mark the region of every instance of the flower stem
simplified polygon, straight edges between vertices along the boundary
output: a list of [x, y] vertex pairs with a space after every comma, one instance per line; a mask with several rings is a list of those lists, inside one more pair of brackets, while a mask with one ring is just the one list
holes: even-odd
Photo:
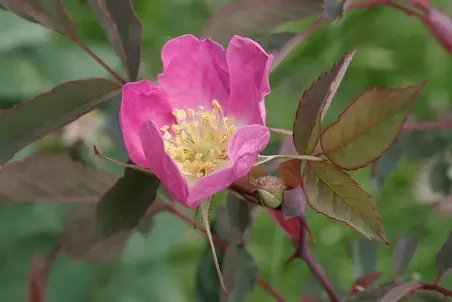
[[[188, 225], [191, 226], [195, 225], [197, 231], [205, 235], [207, 234], [206, 230], [195, 222], [190, 217], [179, 210], [174, 204], [166, 203], [156, 198], [153, 205], [157, 206], [158, 208], [162, 208], [168, 212], [179, 218], [183, 221]], [[279, 294], [277, 290], [272, 287], [266, 280], [259, 276], [257, 282], [259, 284], [265, 289], [269, 292], [274, 299], [279, 302], [285, 302], [284, 298]], [[216, 237], [216, 236], [212, 235], [212, 239], [214, 244], [225, 250], [227, 249], [227, 244]]]

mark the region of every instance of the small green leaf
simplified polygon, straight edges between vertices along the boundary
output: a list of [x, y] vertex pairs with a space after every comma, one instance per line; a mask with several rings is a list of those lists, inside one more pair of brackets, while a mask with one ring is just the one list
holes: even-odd
[[109, 41], [120, 58], [130, 80], [135, 81], [138, 75], [141, 59], [141, 51], [142, 29], [141, 23], [137, 17], [131, 2], [131, 0], [88, 0], [89, 4], [95, 13], [102, 27], [106, 33]]
[[246, 36], [256, 33], [261, 33], [285, 23], [292, 21], [297, 21], [304, 18], [322, 13], [322, 0], [286, 0], [283, 4], [278, 0], [239, 0], [227, 4], [223, 6], [211, 17], [203, 31], [203, 36], [210, 37], [221, 43], [226, 43], [235, 34]]
[[248, 240], [247, 235], [249, 235], [249, 231], [251, 220], [251, 204], [243, 201], [231, 193], [229, 193], [227, 197], [226, 205], [228, 213], [229, 228], [228, 233], [228, 242], [235, 244], [242, 244]]
[[0, 175], [0, 202], [62, 202], [91, 203], [96, 202], [114, 185], [118, 178], [105, 171], [87, 166], [73, 160], [69, 156], [63, 155], [40, 155], [26, 158], [22, 161], [13, 162], [4, 166]]
[[419, 239], [417, 235], [414, 235], [410, 237], [401, 237], [398, 239], [394, 249], [394, 254], [393, 258], [394, 266], [394, 272], [396, 276], [403, 272], [408, 266], [410, 262], [413, 257], [417, 247]]
[[140, 172], [126, 167], [124, 175], [118, 181], [102, 198], [98, 206], [97, 213], [98, 221], [101, 232], [104, 236], [110, 236], [121, 231], [129, 231], [137, 226], [149, 207], [156, 198], [157, 190], [160, 184], [160, 180], [154, 175]]
[[381, 302], [392, 302], [397, 301], [402, 298], [408, 295], [412, 292], [421, 287], [421, 283], [419, 281], [415, 280], [404, 284], [398, 285], [398, 286], [391, 289], [381, 300]]
[[333, 123], [321, 133], [321, 144], [324, 155], [335, 164], [346, 170], [353, 170], [366, 166], [376, 160], [386, 151], [396, 138], [414, 103], [418, 98], [426, 83], [424, 82], [418, 84], [394, 89], [384, 89], [376, 88], [368, 90], [356, 99], [339, 117], [337, 121]]
[[308, 204], [316, 211], [338, 221], [343, 222], [361, 233], [370, 239], [376, 239], [383, 242], [388, 243], [387, 239], [385, 238], [381, 224], [381, 219], [375, 207], [370, 200], [371, 196], [355, 181], [349, 175], [332, 164], [324, 162], [313, 162], [308, 162], [303, 175], [303, 187], [305, 190]]
[[56, 31], [65, 36], [73, 40], [78, 40], [78, 35], [75, 26], [70, 17], [62, 0], [0, 0], [0, 5], [4, 6], [4, 8], [11, 11], [27, 20], [41, 24]]
[[221, 297], [220, 301], [237, 302], [246, 302], [248, 296], [253, 290], [258, 278], [259, 270], [251, 255], [247, 252], [245, 248], [240, 246], [229, 245], [225, 253], [223, 267], [226, 285], [229, 292], [229, 297], [226, 298], [224, 294], [220, 293]]
[[452, 232], [451, 232], [438, 253], [436, 257], [437, 276], [437, 280], [441, 280], [447, 273], [449, 273], [452, 267], [452, 256], [451, 258], [452, 250]]
[[0, 116], [0, 164], [4, 164], [19, 150], [40, 137], [65, 125], [87, 112], [91, 110], [109, 98], [118, 93], [121, 87], [116, 83], [110, 80], [101, 78], [90, 78], [67, 82], [57, 86], [48, 92], [39, 95], [29, 101], [7, 110], [1, 111]]
[[293, 127], [293, 139], [297, 152], [302, 155], [308, 154], [312, 154], [320, 137], [321, 129], [321, 122], [339, 86], [354, 55], [355, 51], [347, 54], [328, 71], [326, 72], [315, 81], [304, 91], [299, 103]]

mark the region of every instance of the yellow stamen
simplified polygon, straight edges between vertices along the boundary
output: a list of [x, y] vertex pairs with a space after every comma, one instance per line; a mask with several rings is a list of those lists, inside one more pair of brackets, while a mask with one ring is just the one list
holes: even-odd
[[225, 117], [222, 107], [217, 100], [212, 100], [213, 109], [210, 111], [206, 111], [203, 106], [199, 106], [197, 110], [190, 109], [186, 110], [178, 109], [174, 109], [173, 113], [178, 123], [170, 126], [166, 124], [159, 129], [162, 131], [165, 145], [165, 150], [174, 160], [183, 174], [189, 175], [201, 178], [216, 170], [220, 162], [228, 159], [227, 149], [229, 141], [236, 131], [233, 118]]

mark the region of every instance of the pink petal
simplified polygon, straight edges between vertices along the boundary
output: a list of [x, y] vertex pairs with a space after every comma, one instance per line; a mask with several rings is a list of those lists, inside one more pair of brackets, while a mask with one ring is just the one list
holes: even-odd
[[166, 190], [175, 198], [184, 204], [187, 199], [188, 193], [188, 188], [187, 183], [172, 158], [165, 152], [163, 140], [161, 133], [157, 124], [153, 121], [145, 121], [142, 125], [139, 132], [143, 148], [149, 167], [152, 171], [161, 181]]
[[238, 130], [229, 143], [228, 150], [229, 157], [232, 165], [217, 172], [208, 175], [198, 181], [190, 191], [187, 203], [189, 207], [196, 207], [200, 201], [230, 186], [235, 181], [244, 176], [251, 170], [257, 159], [258, 154], [266, 147], [269, 141], [270, 135], [268, 128], [264, 126], [256, 125], [249, 125]]
[[262, 47], [251, 39], [234, 36], [231, 40], [227, 49], [227, 61], [230, 77], [230, 96], [225, 111], [228, 116], [233, 116], [238, 120], [246, 124], [256, 124], [265, 125], [266, 114], [265, 110], [264, 97], [270, 93], [269, 77], [268, 75], [273, 59], [273, 55], [268, 55]]
[[165, 124], [171, 124], [175, 123], [175, 117], [171, 114], [172, 108], [165, 93], [162, 89], [146, 79], [138, 82], [126, 83], [122, 90], [122, 102], [120, 112], [120, 122], [127, 151], [131, 159], [134, 163], [143, 167], [149, 168], [149, 164], [144, 154], [139, 133], [142, 122], [149, 120], [153, 120], [156, 124], [158, 128]]
[[158, 76], [158, 81], [161, 86], [168, 94], [173, 107], [179, 109], [195, 108], [201, 105], [207, 108], [211, 108], [213, 99], [219, 100], [220, 104], [227, 101], [229, 94], [229, 77], [226, 60], [226, 53], [221, 45], [209, 39], [199, 40], [194, 35], [184, 35], [167, 42], [162, 50], [163, 73]]

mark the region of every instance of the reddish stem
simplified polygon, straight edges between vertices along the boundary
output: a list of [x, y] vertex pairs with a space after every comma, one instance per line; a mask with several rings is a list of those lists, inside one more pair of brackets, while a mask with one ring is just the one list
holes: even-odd
[[450, 120], [442, 120], [438, 121], [432, 121], [416, 122], [412, 122], [406, 123], [403, 125], [402, 132], [411, 132], [425, 130], [431, 130], [448, 129], [452, 128], [452, 121]]
[[127, 83], [128, 82], [124, 79], [117, 73], [107, 64], [99, 57], [83, 42], [79, 40], [74, 40], [74, 42], [86, 52], [99, 64], [108, 72], [120, 83], [123, 85]]
[[[324, 271], [320, 265], [316, 260], [309, 248], [308, 237], [308, 233], [305, 227], [302, 227], [302, 233], [300, 237], [301, 239], [298, 252], [298, 256], [304, 260], [312, 272], [316, 277], [318, 281], [326, 291], [329, 297], [332, 302], [339, 302], [340, 300], [336, 292], [332, 283], [328, 278]], [[308, 223], [305, 221], [306, 225]]]
[[437, 284], [431, 283], [423, 283], [421, 286], [421, 288], [425, 290], [429, 290], [434, 291], [440, 293], [445, 296], [452, 297], [452, 291], [448, 289], [442, 287]]
[[371, 1], [363, 2], [353, 3], [350, 8], [351, 9], [355, 9], [366, 8], [376, 6], [390, 6], [397, 9], [401, 10], [410, 15], [423, 19], [423, 14], [414, 10], [394, 2], [393, 0], [369, 0]]
[[[154, 202], [158, 208], [165, 210], [170, 213], [176, 216], [185, 222], [188, 226], [194, 226], [197, 231], [205, 235], [206, 235], [206, 230], [198, 224], [191, 218], [179, 210], [174, 204], [166, 203], [158, 199], [157, 198]], [[274, 297], [276, 301], [280, 302], [284, 302], [284, 298], [264, 279], [259, 275], [257, 282], [259, 284], [264, 288]], [[215, 244], [221, 248], [225, 250], [227, 248], [227, 244], [216, 237], [212, 236]]]

